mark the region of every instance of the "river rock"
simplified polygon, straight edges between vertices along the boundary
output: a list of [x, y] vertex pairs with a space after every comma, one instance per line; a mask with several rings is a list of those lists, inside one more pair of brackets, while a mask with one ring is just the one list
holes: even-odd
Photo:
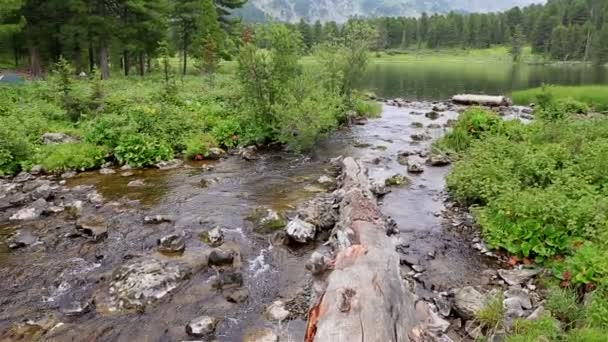
[[33, 175], [27, 172], [21, 171], [13, 180], [13, 182], [18, 183], [23, 183], [31, 180], [35, 178]]
[[285, 307], [285, 303], [284, 302], [279, 300], [280, 301], [276, 301], [269, 306], [266, 311], [267, 316], [270, 320], [275, 321], [279, 321], [279, 322], [283, 321], [289, 317], [290, 313]]
[[30, 196], [27, 195], [23, 193], [17, 193], [4, 198], [0, 201], [0, 209], [5, 209], [24, 205], [30, 201]]
[[91, 306], [91, 302], [89, 301], [73, 301], [66, 305], [61, 308], [60, 310], [64, 315], [69, 316], [79, 316], [84, 314], [90, 311]]
[[30, 173], [35, 176], [37, 176], [43, 173], [44, 171], [44, 169], [42, 165], [35, 165], [30, 169]]
[[32, 245], [38, 242], [38, 238], [34, 235], [28, 230], [20, 230], [8, 245], [10, 249], [18, 249], [27, 247]]
[[263, 329], [256, 330], [249, 333], [244, 337], [244, 342], [279, 342], [279, 337], [274, 333], [272, 329], [268, 328], [261, 328]]
[[255, 146], [247, 146], [249, 147], [242, 148], [240, 149], [239, 154], [242, 158], [248, 161], [252, 161], [260, 159], [260, 158], [257, 152], [257, 147]]
[[250, 216], [250, 220], [254, 222], [254, 230], [259, 233], [271, 233], [284, 228], [287, 222], [278, 212], [272, 209], [263, 208], [259, 208], [254, 211], [254, 213]]
[[168, 223], [173, 221], [173, 218], [168, 216], [162, 215], [156, 215], [154, 216], [145, 216], [144, 219], [144, 223], [147, 224], [155, 224]]
[[35, 189], [31, 194], [31, 199], [36, 200], [41, 199], [48, 200], [53, 197], [54, 197], [55, 193], [55, 190], [48, 184], [43, 184]]
[[154, 165], [159, 169], [164, 170], [166, 170], [175, 169], [180, 167], [183, 165], [183, 161], [178, 159], [172, 159], [174, 160], [166, 161], [162, 161]]
[[91, 216], [89, 217], [81, 218], [77, 220], [76, 224], [76, 228], [87, 236], [92, 237], [94, 241], [100, 241], [108, 237], [108, 229], [104, 218], [100, 216]]
[[102, 195], [100, 194], [96, 191], [92, 191], [86, 195], [87, 200], [91, 203], [99, 207], [100, 206], [102, 205], [104, 200]]
[[192, 320], [187, 324], [186, 329], [186, 333], [190, 336], [200, 338], [212, 335], [215, 331], [216, 327], [219, 322], [217, 318], [209, 316], [201, 316]]
[[438, 119], [440, 116], [440, 114], [435, 111], [430, 111], [432, 112], [427, 112], [425, 115], [425, 117], [430, 118], [428, 119], [434, 120]]
[[477, 291], [475, 288], [469, 286], [460, 289], [456, 291], [453, 301], [453, 308], [459, 316], [466, 320], [470, 320], [475, 318], [477, 312], [478, 312], [484, 308], [486, 299], [484, 295]]
[[424, 172], [424, 163], [420, 158], [416, 158], [411, 157], [408, 159], [407, 166], [408, 173], [419, 174]]
[[428, 164], [435, 167], [439, 167], [446, 166], [451, 164], [451, 161], [448, 156], [443, 154], [433, 153], [431, 155], [428, 160]]
[[121, 177], [130, 177], [134, 175], [135, 173], [132, 171], [125, 171], [120, 174]]
[[99, 173], [102, 175], [108, 175], [115, 174], [116, 172], [116, 171], [110, 168], [103, 168], [99, 170]]
[[31, 220], [39, 218], [48, 206], [47, 201], [41, 198], [32, 203], [29, 207], [21, 209], [11, 216], [9, 220], [20, 221]]
[[27, 193], [34, 191], [37, 188], [43, 185], [48, 185], [51, 183], [47, 180], [39, 179], [33, 179], [35, 180], [24, 182], [24, 183], [22, 187], [22, 192]]
[[223, 294], [227, 301], [232, 303], [239, 304], [244, 303], [249, 297], [249, 290], [245, 288], [239, 288], [235, 289], [229, 290]]
[[338, 213], [336, 208], [334, 208], [334, 196], [331, 194], [322, 194], [304, 203], [297, 211], [297, 215], [304, 221], [313, 224], [318, 230], [331, 230], [335, 225], [338, 219]]
[[144, 180], [138, 179], [136, 180], [131, 181], [126, 185], [129, 187], [141, 187], [145, 186], [145, 184]]
[[380, 183], [376, 181], [377, 182], [372, 182], [370, 191], [377, 197], [381, 197], [386, 195], [392, 191], [386, 184]]
[[413, 141], [420, 141], [429, 140], [432, 138], [428, 135], [423, 133], [414, 133], [416, 134], [411, 134], [410, 136]]
[[232, 265], [232, 264], [234, 260], [234, 256], [233, 252], [216, 249], [214, 249], [209, 255], [208, 262], [210, 266], [219, 266]]
[[444, 317], [449, 317], [452, 307], [450, 301], [443, 297], [435, 297], [434, 299], [434, 303], [437, 308], [439, 314], [443, 316]]
[[508, 284], [512, 286], [519, 285], [523, 284], [537, 275], [542, 271], [538, 269], [523, 269], [505, 270], [503, 269], [498, 271], [499, 276]]
[[520, 303], [522, 308], [526, 310], [528, 310], [532, 309], [532, 303], [529, 295], [527, 291], [520, 289], [513, 288], [508, 290], [504, 292], [504, 297], [508, 299], [511, 298], [516, 298]]
[[305, 266], [305, 267], [313, 276], [317, 276], [329, 269], [332, 261], [331, 258], [322, 253], [318, 251], [312, 252], [312, 254]]
[[317, 183], [330, 189], [333, 188], [335, 188], [336, 184], [336, 179], [333, 178], [326, 175], [322, 175], [317, 179]]
[[77, 176], [77, 172], [76, 172], [72, 170], [68, 170], [61, 174], [60, 178], [64, 179], [68, 179], [73, 178]]
[[183, 234], [171, 234], [160, 238], [157, 242], [159, 252], [165, 254], [180, 254], [185, 251], [186, 247], [185, 239]]
[[227, 155], [226, 151], [220, 148], [216, 147], [211, 147], [213, 148], [209, 148], [208, 153], [206, 157], [208, 159], [217, 160], [223, 158], [225, 158]]
[[301, 243], [306, 243], [314, 240], [316, 232], [315, 226], [298, 218], [297, 218], [289, 222], [287, 226], [286, 232], [289, 237], [295, 241]]
[[135, 309], [139, 310], [152, 303], [162, 298], [179, 286], [181, 282], [191, 274], [190, 268], [186, 265], [180, 264], [162, 262], [158, 260], [150, 258], [143, 259], [135, 259], [120, 267], [114, 272], [110, 286], [110, 294], [114, 296], [119, 308], [126, 309]]
[[411, 182], [409, 180], [406, 176], [399, 174], [395, 174], [385, 180], [385, 185], [390, 187], [391, 186], [402, 186], [407, 185]]
[[215, 247], [219, 246], [223, 243], [224, 239], [224, 235], [223, 231], [220, 227], [216, 227], [205, 233], [203, 235], [203, 240], [208, 244]]
[[480, 323], [475, 320], [470, 320], [465, 322], [465, 331], [473, 340], [477, 341], [481, 338], [483, 337], [483, 327]]
[[44, 133], [41, 139], [43, 144], [48, 145], [54, 144], [58, 144], [73, 143], [78, 141], [79, 140], [75, 138], [64, 133]]
[[240, 287], [243, 285], [243, 277], [241, 273], [237, 272], [220, 272], [213, 283], [213, 287], [218, 289], [222, 289]]

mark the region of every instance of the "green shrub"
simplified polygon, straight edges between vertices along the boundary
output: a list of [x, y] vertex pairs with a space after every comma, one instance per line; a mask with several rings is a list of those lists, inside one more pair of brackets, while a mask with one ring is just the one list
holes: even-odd
[[74, 170], [83, 171], [96, 168], [103, 164], [107, 151], [105, 148], [86, 143], [75, 143], [73, 144], [65, 144], [44, 146], [38, 153], [36, 163], [42, 165], [43, 169], [48, 172], [60, 172], [68, 170]]
[[170, 144], [164, 141], [144, 134], [134, 134], [122, 138], [114, 150], [115, 156], [119, 163], [132, 166], [133, 167], [142, 167], [156, 164], [162, 161], [169, 160], [175, 156]]
[[28, 159], [32, 153], [30, 144], [23, 137], [16, 134], [13, 129], [9, 129], [10, 126], [0, 125], [0, 176], [9, 176], [18, 173], [21, 169], [21, 163]]
[[375, 118], [379, 117], [382, 111], [382, 105], [376, 101], [372, 101], [366, 100], [359, 98], [355, 98], [353, 102], [354, 102], [353, 106], [356, 113], [358, 117], [363, 118]]
[[548, 292], [548, 294], [545, 307], [552, 313], [552, 315], [561, 321], [573, 326], [582, 318], [582, 308], [578, 303], [577, 293], [573, 290], [568, 288], [564, 289], [557, 287], [551, 287]]
[[194, 134], [185, 140], [185, 147], [184, 154], [186, 158], [191, 159], [195, 159], [200, 156], [203, 157], [207, 157], [209, 154], [209, 149], [217, 146], [217, 142], [213, 137], [208, 134]]
[[571, 98], [567, 98], [558, 101], [558, 105], [565, 113], [572, 114], [587, 114], [590, 110], [589, 106], [586, 104], [582, 102], [575, 100]]
[[235, 147], [239, 144], [239, 138], [241, 131], [241, 127], [239, 122], [235, 119], [224, 119], [226, 120], [221, 120], [211, 129], [211, 134], [218, 143], [222, 146], [230, 148]]
[[[608, 288], [605, 283], [591, 295], [585, 306], [585, 326], [600, 329], [605, 333], [608, 333]], [[605, 268], [608, 261], [604, 257], [603, 263]]]
[[462, 114], [451, 132], [446, 135], [438, 144], [439, 148], [460, 152], [468, 148], [474, 140], [478, 140], [487, 134], [499, 133], [504, 131], [504, 122], [496, 113], [479, 108], [472, 108]]

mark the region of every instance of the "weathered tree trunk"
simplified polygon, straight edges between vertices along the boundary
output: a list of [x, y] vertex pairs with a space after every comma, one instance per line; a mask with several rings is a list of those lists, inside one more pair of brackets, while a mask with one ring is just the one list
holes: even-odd
[[31, 76], [35, 79], [37, 79], [42, 77], [42, 68], [39, 53], [38, 48], [32, 44], [31, 43], [29, 47], [30, 61], [30, 68]]
[[186, 75], [187, 71], [188, 48], [189, 47], [188, 40], [189, 38], [187, 33], [184, 33], [183, 42], [183, 68], [182, 72], [184, 76]]
[[145, 56], [143, 51], [140, 51], [139, 54], [139, 75], [142, 77], [146, 76], [145, 75]]
[[452, 98], [452, 102], [457, 104], [468, 105], [479, 105], [492, 107], [505, 106], [510, 106], [512, 103], [510, 99], [506, 97], [502, 96], [473, 95], [471, 94], [464, 94], [460, 95], [457, 95]]
[[314, 255], [309, 266], [315, 276], [315, 289], [324, 289], [316, 293], [316, 301], [310, 311], [305, 341], [334, 342], [366, 341], [375, 342], [398, 342], [410, 340], [409, 334], [417, 323], [413, 296], [406, 288], [403, 280], [400, 275], [400, 260], [393, 241], [387, 234], [388, 223], [378, 207], [375, 196], [371, 193], [367, 170], [350, 157], [342, 161], [342, 176], [341, 189], [337, 192], [343, 194], [340, 204], [340, 220], [333, 232], [336, 238], [331, 242], [335, 253], [332, 260], [321, 259], [325, 267], [315, 266]]
[[102, 43], [99, 54], [100, 62], [100, 69], [101, 77], [104, 81], [110, 78], [109, 59], [109, 49], [107, 45]]
[[89, 60], [89, 72], [92, 73], [93, 73], [95, 66], [95, 58], [93, 44], [91, 41], [89, 44], [88, 54]]
[[123, 60], [124, 74], [125, 76], [129, 76], [130, 67], [129, 54], [127, 50], [124, 50], [123, 53]]

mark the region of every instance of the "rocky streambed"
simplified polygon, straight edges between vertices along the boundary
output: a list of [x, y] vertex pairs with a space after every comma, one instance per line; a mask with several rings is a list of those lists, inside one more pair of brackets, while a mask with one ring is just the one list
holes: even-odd
[[[444, 103], [409, 102], [398, 99], [386, 101], [382, 118], [363, 122], [338, 132], [322, 143], [312, 155], [301, 156], [275, 151], [228, 157], [216, 162], [200, 162], [151, 170], [110, 170], [58, 177], [23, 174], [14, 179], [0, 182], [0, 297], [0, 341], [30, 340], [69, 341], [174, 341], [208, 339], [223, 341], [303, 341], [312, 283], [305, 266], [311, 255], [329, 236], [336, 219], [335, 175], [330, 159], [348, 155], [359, 159], [367, 167], [384, 214], [393, 218], [396, 247], [401, 256], [403, 278], [421, 300], [431, 304], [425, 316], [434, 336], [453, 339], [472, 338], [481, 328], [470, 323], [470, 312], [496, 288], [504, 288], [515, 318], [528, 315], [537, 308], [539, 299], [534, 294], [533, 274], [516, 281], [497, 270], [508, 267], [487, 250], [478, 236], [470, 215], [450, 203], [444, 190], [449, 161], [443, 156], [429, 154], [431, 142], [442, 135], [465, 107]], [[507, 107], [499, 109], [507, 117], [530, 119], [528, 109]]]

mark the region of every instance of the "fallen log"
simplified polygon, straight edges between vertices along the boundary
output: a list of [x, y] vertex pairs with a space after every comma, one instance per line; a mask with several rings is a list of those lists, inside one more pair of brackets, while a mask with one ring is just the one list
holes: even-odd
[[506, 106], [512, 105], [512, 101], [508, 98], [504, 96], [494, 96], [480, 95], [464, 94], [453, 96], [452, 100], [455, 104], [468, 105], [477, 105], [493, 107]]
[[341, 186], [336, 192], [337, 201], [340, 205], [340, 220], [334, 229], [330, 243], [333, 251], [330, 256], [315, 253], [307, 267], [315, 277], [313, 304], [309, 312], [307, 331], [305, 341], [331, 342], [350, 341], [393, 342], [409, 341], [412, 330], [418, 323], [416, 315], [413, 295], [406, 288], [400, 273], [400, 260], [393, 241], [387, 234], [390, 224], [378, 208], [377, 201], [371, 191], [367, 170], [352, 158], [345, 158], [342, 162]]

